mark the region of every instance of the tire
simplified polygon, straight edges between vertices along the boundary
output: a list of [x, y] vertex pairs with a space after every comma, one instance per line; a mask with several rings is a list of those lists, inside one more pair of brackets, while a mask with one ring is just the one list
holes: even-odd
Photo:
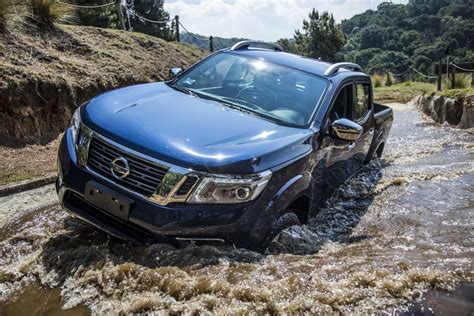
[[263, 238], [258, 241], [254, 241], [250, 243], [248, 248], [258, 251], [259, 253], [264, 253], [272, 241], [285, 229], [292, 226], [297, 225], [301, 225], [298, 216], [292, 211], [288, 210], [282, 214], [274, 221], [272, 225]]

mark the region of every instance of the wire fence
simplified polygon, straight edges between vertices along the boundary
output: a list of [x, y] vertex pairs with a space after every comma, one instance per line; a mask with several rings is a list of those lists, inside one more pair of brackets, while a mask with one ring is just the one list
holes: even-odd
[[[56, 0], [57, 3], [81, 9], [98, 9], [114, 5], [121, 5], [127, 16], [129, 27], [129, 31], [133, 30], [130, 23], [130, 18], [132, 17], [136, 18], [143, 23], [148, 23], [164, 25], [174, 21], [176, 26], [176, 36], [178, 41], [180, 41], [179, 32], [179, 26], [185, 31], [188, 36], [202, 44], [205, 43], [211, 52], [222, 49], [225, 47], [217, 48], [213, 42], [213, 37], [205, 38], [196, 36], [194, 33], [190, 32], [186, 26], [179, 20], [178, 15], [174, 19], [158, 20], [154, 20], [147, 18], [136, 12], [135, 8], [133, 6], [133, 2], [130, 4], [123, 0], [119, 3], [115, 2], [111, 2], [103, 4], [80, 5]], [[387, 73], [395, 77], [401, 77], [406, 75], [411, 71], [412, 75], [416, 74], [428, 79], [439, 79], [439, 76], [434, 76], [428, 75], [415, 68], [414, 66], [410, 66], [404, 72], [397, 73], [387, 70]], [[474, 73], [474, 69], [468, 69], [460, 66], [453, 62], [448, 65], [464, 72], [470, 72]], [[198, 45], [202, 47], [204, 45]]]
[[435, 76], [431, 76], [423, 73], [417, 69], [412, 66], [412, 67], [407, 68], [406, 70], [400, 73], [394, 73], [390, 71], [388, 71], [386, 72], [393, 76], [398, 77], [406, 75], [410, 70], [415, 73], [416, 73], [421, 76], [430, 79], [436, 79], [439, 77]]
[[64, 2], [56, 0], [56, 4], [57, 3], [73, 7], [77, 8], [88, 9], [93, 9], [102, 8], [117, 4], [114, 2], [112, 2], [104, 4], [90, 5], [80, 5]]
[[390, 75], [398, 77], [398, 76], [402, 76], [406, 74], [408, 71], [412, 69], [412, 67], [410, 67], [404, 71], [400, 73], [394, 73], [390, 71], [387, 71]]
[[142, 22], [146, 22], [154, 24], [166, 24], [174, 20], [171, 19], [163, 20], [160, 21], [156, 20], [152, 20], [144, 17], [137, 13], [136, 12], [135, 10], [132, 10], [128, 8], [126, 8], [126, 12], [127, 16], [134, 17], [141, 21]]
[[422, 73], [416, 69], [414, 68], [412, 68], [414, 72], [421, 76], [422, 76], [429, 79], [436, 79], [439, 77], [437, 76], [430, 76]]
[[451, 67], [452, 65], [453, 67], [466, 72], [473, 72], [474, 74], [474, 69], [467, 69], [459, 66], [454, 63], [450, 63]]
[[[128, 23], [128, 30], [131, 31], [133, 30], [130, 21], [131, 18], [135, 18], [143, 23], [147, 23], [163, 25], [174, 22], [177, 28], [177, 32], [179, 32], [179, 26], [192, 38], [202, 44], [199, 47], [206, 46], [212, 51], [215, 51], [212, 35], [208, 38], [198, 37], [194, 33], [190, 32], [186, 26], [176, 17], [175, 19], [155, 20], [145, 17], [136, 11], [134, 7], [133, 2], [130, 4], [123, 0], [119, 3], [115, 2], [111, 2], [103, 4], [99, 4], [81, 5], [56, 0], [57, 3], [69, 6], [80, 9], [99, 9], [110, 6], [115, 5], [120, 5], [124, 11], [127, 17]], [[177, 40], [180, 41], [179, 34], [176, 34]]]

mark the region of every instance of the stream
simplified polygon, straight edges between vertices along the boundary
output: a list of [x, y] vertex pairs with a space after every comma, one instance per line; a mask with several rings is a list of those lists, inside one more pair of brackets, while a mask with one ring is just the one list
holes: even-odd
[[[354, 313], [408, 312], [413, 308], [448, 291], [470, 292], [473, 288], [474, 230], [474, 131], [435, 123], [408, 104], [390, 104], [394, 110], [394, 123], [382, 159], [371, 162], [332, 194], [323, 209], [315, 211], [306, 225], [289, 227], [273, 243], [265, 255], [231, 246], [193, 245], [178, 249], [169, 244], [161, 243], [138, 245], [119, 241], [68, 215], [54, 202], [55, 196], [51, 187], [0, 199], [0, 314], [87, 315], [92, 312], [103, 314], [157, 312], [234, 314], [239, 313]], [[472, 294], [462, 295], [455, 308], [468, 314], [473, 312]]]

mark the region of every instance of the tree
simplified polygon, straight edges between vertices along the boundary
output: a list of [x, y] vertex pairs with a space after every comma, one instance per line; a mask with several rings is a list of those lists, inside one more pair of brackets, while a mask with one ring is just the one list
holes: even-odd
[[388, 71], [399, 73], [404, 71], [411, 66], [411, 62], [409, 58], [404, 54], [399, 52], [391, 51], [384, 51], [376, 55], [370, 60], [367, 67], [367, 71], [370, 73], [380, 73]]
[[286, 53], [287, 52], [296, 54], [300, 52], [298, 52], [298, 48], [296, 44], [294, 39], [280, 38], [277, 42], [283, 49]]
[[162, 38], [166, 40], [173, 40], [175, 37], [175, 26], [171, 23], [152, 23], [143, 19], [143, 18], [154, 21], [166, 21], [170, 19], [169, 13], [165, 11], [163, 7], [164, 1], [162, 0], [134, 0], [133, 2], [132, 11], [136, 13], [131, 18], [131, 24], [134, 31], [140, 32]]
[[[107, 28], [116, 28], [117, 24], [117, 20], [116, 9], [114, 5], [110, 5], [100, 8], [96, 8], [92, 9], [86, 8], [82, 8], [77, 11], [78, 18], [81, 25], [93, 26]], [[74, 2], [79, 5], [83, 5], [85, 6], [90, 5], [90, 1], [84, 0], [78, 0]], [[110, 3], [110, 0], [97, 0], [94, 4], [103, 4]]]
[[[378, 5], [377, 10], [368, 10], [349, 19], [341, 21], [341, 27], [348, 39], [342, 51], [345, 59], [358, 62], [370, 71], [383, 70], [383, 63], [387, 63], [387, 69], [397, 72], [405, 70], [407, 66], [412, 66], [425, 73], [433, 73], [433, 65], [444, 59], [446, 48], [450, 47], [451, 60], [467, 61], [469, 56], [468, 51], [474, 51], [474, 8], [471, 0], [409, 0], [407, 5], [383, 2]], [[407, 63], [403, 56], [410, 57], [411, 63]], [[393, 54], [396, 52], [404, 54]]]
[[309, 20], [303, 20], [303, 31], [296, 30], [294, 35], [295, 41], [298, 51], [307, 56], [315, 58], [320, 58], [329, 61], [335, 61], [336, 55], [341, 49], [346, 41], [345, 37], [340, 28], [336, 23], [332, 14], [325, 12], [321, 14], [317, 11], [314, 8], [309, 15]]

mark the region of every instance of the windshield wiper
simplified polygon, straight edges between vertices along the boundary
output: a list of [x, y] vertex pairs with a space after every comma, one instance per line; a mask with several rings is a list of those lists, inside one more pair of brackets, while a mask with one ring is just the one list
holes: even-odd
[[253, 111], [244, 105], [247, 105], [255, 110], [264, 111], [262, 112], [267, 112], [266, 110], [259, 106], [250, 102], [243, 100], [235, 98], [223, 96], [224, 97], [220, 97], [220, 99], [223, 99], [228, 101], [238, 106], [242, 106], [246, 109], [250, 111]]
[[175, 85], [171, 84], [168, 84], [168, 86], [176, 90], [193, 96], [197, 96], [197, 94], [190, 89], [185, 87]]

